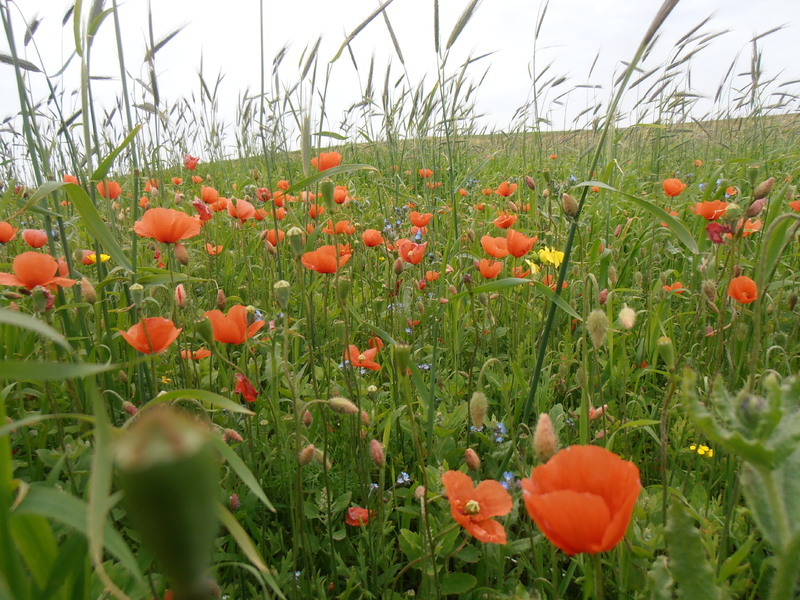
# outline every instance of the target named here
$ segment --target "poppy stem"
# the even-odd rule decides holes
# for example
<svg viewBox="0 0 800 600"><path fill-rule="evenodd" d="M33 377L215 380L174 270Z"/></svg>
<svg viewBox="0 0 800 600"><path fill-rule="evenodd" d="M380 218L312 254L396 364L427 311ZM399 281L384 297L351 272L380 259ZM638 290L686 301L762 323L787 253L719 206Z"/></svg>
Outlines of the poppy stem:
<svg viewBox="0 0 800 600"><path fill-rule="evenodd" d="M595 600L604 600L604 591L603 580L602 563L601 558L599 553L591 554L593 566L593 574L594 596Z"/></svg>

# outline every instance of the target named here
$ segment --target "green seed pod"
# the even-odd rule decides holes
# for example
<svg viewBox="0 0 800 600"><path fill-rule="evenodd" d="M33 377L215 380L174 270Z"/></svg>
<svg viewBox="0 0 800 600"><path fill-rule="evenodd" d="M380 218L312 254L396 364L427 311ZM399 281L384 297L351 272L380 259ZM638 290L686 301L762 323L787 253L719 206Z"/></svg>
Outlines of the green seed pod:
<svg viewBox="0 0 800 600"><path fill-rule="evenodd" d="M334 196L335 186L333 181L329 179L324 179L320 184L320 191L322 195L327 209L332 209L334 205Z"/></svg>
<svg viewBox="0 0 800 600"><path fill-rule="evenodd" d="M213 346L214 343L213 326L210 320L206 316L196 323L196 328L198 333L203 341L210 346Z"/></svg>
<svg viewBox="0 0 800 600"><path fill-rule="evenodd" d="M169 579L176 599L197 600L210 598L214 584L209 581L209 569L217 525L215 505L219 482L217 461L209 441L209 431L198 422L171 408L161 407L145 411L118 441L116 452L120 483L125 494L124 502L129 518L140 533L142 541L150 549L164 573Z"/></svg>
<svg viewBox="0 0 800 600"><path fill-rule="evenodd" d="M141 308L144 296L144 289L142 285L137 283L133 283L129 288L132 298L134 304L137 308Z"/></svg>
<svg viewBox="0 0 800 600"><path fill-rule="evenodd" d="M303 230L297 226L293 226L287 231L286 236L288 238L291 249L295 256L298 257L302 255L304 249L303 234Z"/></svg>
<svg viewBox="0 0 800 600"><path fill-rule="evenodd" d="M675 369L675 349L671 338L662 335L657 342L657 346L659 354L666 367L671 371Z"/></svg>
<svg viewBox="0 0 800 600"><path fill-rule="evenodd" d="M409 368L411 348L408 344L400 343L394 344L394 351L399 372L401 376L407 375L408 368Z"/></svg>
<svg viewBox="0 0 800 600"><path fill-rule="evenodd" d="M348 297L351 289L351 282L349 278L342 276L336 279L336 287L338 296L341 301L345 301Z"/></svg>
<svg viewBox="0 0 800 600"><path fill-rule="evenodd" d="M290 283L285 280L280 280L273 285L273 290L277 301L282 310L286 310L288 306L290 295Z"/></svg>

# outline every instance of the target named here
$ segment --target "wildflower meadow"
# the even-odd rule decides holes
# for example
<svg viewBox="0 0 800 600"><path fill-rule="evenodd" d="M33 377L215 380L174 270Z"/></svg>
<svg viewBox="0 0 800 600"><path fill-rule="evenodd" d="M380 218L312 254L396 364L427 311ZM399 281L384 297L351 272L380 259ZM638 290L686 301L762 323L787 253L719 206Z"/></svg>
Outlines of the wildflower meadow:
<svg viewBox="0 0 800 600"><path fill-rule="evenodd" d="M800 594L800 314L797 304L800 267L800 125L797 80L764 77L756 35L748 67L720 67L721 89L705 115L693 114L690 58L715 41L708 21L679 34L669 64L647 62L678 0L654 6L651 24L605 94L564 127L547 122L547 102L559 102L562 82L545 69L532 73L533 93L507 131L481 129L474 103L482 66L448 60L486 6L466 0L451 31L440 27L438 0L432 0L437 62L430 80L414 85L397 66L404 61L384 3L356 19L336 56L323 56L311 42L296 69L294 86L277 86L283 56L261 65L260 93L242 94L234 123L225 126L217 104L219 85L200 71L198 89L169 102L159 94L159 54L181 31L155 38L151 19L143 68L124 55L117 1L74 2L64 14L27 15L24 3L0 1L7 51L0 54L0 70L19 95L19 109L0 130L0 600L277 598L742 599L791 600ZM333 62L354 60L350 45L365 27L383 26L398 58L393 72L371 64L343 117L325 112ZM69 81L34 58L40 19L62 19L77 79ZM96 53L116 53L120 70L110 82L92 71ZM112 107L94 102L99 85L119 89ZM95 46L98 31L112 31L117 46ZM548 23L545 2L531 37ZM33 92L33 81L51 90L43 100ZM246 8L256 19L265 2Z"/></svg>

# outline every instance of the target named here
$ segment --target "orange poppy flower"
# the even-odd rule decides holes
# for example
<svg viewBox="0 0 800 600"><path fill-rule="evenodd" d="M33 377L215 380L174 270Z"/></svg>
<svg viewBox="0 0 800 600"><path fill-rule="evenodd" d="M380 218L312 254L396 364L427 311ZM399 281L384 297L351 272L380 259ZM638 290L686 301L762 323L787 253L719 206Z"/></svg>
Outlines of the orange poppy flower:
<svg viewBox="0 0 800 600"><path fill-rule="evenodd" d="M663 289L668 292L674 292L680 294L684 293L686 290L681 282L678 281L670 285L663 285Z"/></svg>
<svg viewBox="0 0 800 600"><path fill-rule="evenodd" d="M191 171L195 170L200 159L191 155L187 153L184 156L184 164L186 168Z"/></svg>
<svg viewBox="0 0 800 600"><path fill-rule="evenodd" d="M521 266L517 266L512 269L512 276L518 278L527 278L530 274L530 270L526 270Z"/></svg>
<svg viewBox="0 0 800 600"><path fill-rule="evenodd" d="M330 168L340 165L343 156L337 152L330 152L328 153L320 153L320 155L311 159L311 164L320 171L324 171Z"/></svg>
<svg viewBox="0 0 800 600"><path fill-rule="evenodd" d="M356 527L361 527L366 526L370 519L375 516L374 511L355 506L347 508L345 520L346 524Z"/></svg>
<svg viewBox="0 0 800 600"><path fill-rule="evenodd" d="M703 165L703 161L699 159L696 159L694 162L695 167L700 167Z"/></svg>
<svg viewBox="0 0 800 600"><path fill-rule="evenodd" d="M325 212L325 209L322 205L312 204L308 211L308 215L313 219L315 219L320 216Z"/></svg>
<svg viewBox="0 0 800 600"><path fill-rule="evenodd" d="M463 188L460 188L458 191L459 195L463 197L467 196L468 194L467 190Z"/></svg>
<svg viewBox="0 0 800 600"><path fill-rule="evenodd" d="M72 183L78 185L79 183L77 177L68 174L64 174L62 180L63 182L68 183Z"/></svg>
<svg viewBox="0 0 800 600"><path fill-rule="evenodd" d="M470 477L463 472L450 470L442 474L442 483L445 489L450 505L452 516L466 531L481 542L506 544L506 533L504 527L492 518L508 514L512 508L512 498L499 482L494 480L484 480L475 487Z"/></svg>
<svg viewBox="0 0 800 600"><path fill-rule="evenodd" d="M399 240L397 244L398 254L405 262L416 265L419 264L424 256L428 242L424 242L423 244L417 244L407 240Z"/></svg>
<svg viewBox="0 0 800 600"><path fill-rule="evenodd" d="M473 207L474 209L479 211L483 211L485 207L484 203L480 202L478 203L476 203Z"/></svg>
<svg viewBox="0 0 800 600"><path fill-rule="evenodd" d="M725 192L726 196L731 197L736 195L737 193L737 189L733 186L728 186Z"/></svg>
<svg viewBox="0 0 800 600"><path fill-rule="evenodd" d="M147 208L150 206L151 202L149 198L145 196L143 196L138 200L138 205L142 208Z"/></svg>
<svg viewBox="0 0 800 600"><path fill-rule="evenodd" d="M183 179L179 177L174 177L171 179L172 183L176 186L180 186L183 182Z"/></svg>
<svg viewBox="0 0 800 600"><path fill-rule="evenodd" d="M219 199L219 192L215 188L208 186L201 186L201 200L207 204L212 204L216 203Z"/></svg>
<svg viewBox="0 0 800 600"><path fill-rule="evenodd" d="M481 190L481 193L485 196L491 196L494 192L494 190L493 189L489 187L490 188L485 188Z"/></svg>
<svg viewBox="0 0 800 600"><path fill-rule="evenodd" d="M418 173L421 178L426 179L432 176L433 175L433 171L429 169L419 169Z"/></svg>
<svg viewBox="0 0 800 600"><path fill-rule="evenodd" d="M59 271L59 264L51 255L30 251L17 255L12 262L13 275L8 273L0 273L0 285L24 287L30 290L38 286L45 286L57 285L63 287L70 287L75 284L75 280L69 279L62 276L55 277L56 272Z"/></svg>
<svg viewBox="0 0 800 600"><path fill-rule="evenodd" d="M347 351L345 352L344 359L350 362L352 366L376 371L380 370L381 366L373 360L378 352L378 347L371 348L361 353L355 345L350 344Z"/></svg>
<svg viewBox="0 0 800 600"><path fill-rule="evenodd" d="M541 283L546 286L550 287L551 290L556 291L557 278L551 274L547 274L542 278ZM562 289L566 289L568 286L568 282L564 281L562 284Z"/></svg>
<svg viewBox="0 0 800 600"><path fill-rule="evenodd" d="M530 238L521 233L509 228L507 231L507 237L506 237L508 252L514 257L519 258L527 254L538 240L538 235Z"/></svg>
<svg viewBox="0 0 800 600"><path fill-rule="evenodd" d="M508 197L512 195L516 190L518 186L516 183L509 184L507 181L503 181L494 192L496 194L503 197Z"/></svg>
<svg viewBox="0 0 800 600"><path fill-rule="evenodd" d="M0 244L5 244L9 242L15 238L18 229L13 227L10 223L4 221L0 223Z"/></svg>
<svg viewBox="0 0 800 600"><path fill-rule="evenodd" d="M277 186L279 189L284 191L289 189L290 185L289 181L284 179L285 180L280 180L277 182Z"/></svg>
<svg viewBox="0 0 800 600"><path fill-rule="evenodd" d="M279 229L278 230L272 229L267 231L266 236L267 241L269 241L273 246L277 246L279 242L283 241L285 237L285 232Z"/></svg>
<svg viewBox="0 0 800 600"><path fill-rule="evenodd" d="M206 243L205 247L207 251L208 254L213 256L218 254L223 250L223 246L221 245L214 245L210 243Z"/></svg>
<svg viewBox="0 0 800 600"><path fill-rule="evenodd" d="M791 208L797 212L800 212L800 200L796 200L789 203L790 208Z"/></svg>
<svg viewBox="0 0 800 600"><path fill-rule="evenodd" d="M302 264L307 268L322 273L335 273L338 269L348 262L351 256L351 252L345 252L346 247L340 245L338 251L335 245L325 245L316 250L307 252L302 255L301 260Z"/></svg>
<svg viewBox="0 0 800 600"><path fill-rule="evenodd" d="M527 511L539 528L552 543L569 555L585 552L593 554L610 550L620 542L625 534L641 487L638 467L602 447L575 445L560 451L544 465L534 468L530 479L522 479L523 498Z"/></svg>
<svg viewBox="0 0 800 600"><path fill-rule="evenodd" d="M348 194L349 194L348 190L346 186L339 185L334 188L334 202L338 204L343 204L348 198Z"/></svg>
<svg viewBox="0 0 800 600"><path fill-rule="evenodd" d="M158 184L156 180L155 179L151 179L146 182L144 189L145 194L146 193L150 193L152 192L157 193L158 191Z"/></svg>
<svg viewBox="0 0 800 600"><path fill-rule="evenodd" d="M46 232L42 230L27 229L22 232L22 238L31 248L41 248L47 243L48 237Z"/></svg>
<svg viewBox="0 0 800 600"><path fill-rule="evenodd" d="M549 159L553 160L557 159L558 155L554 153L550 155L549 154Z"/></svg>
<svg viewBox="0 0 800 600"><path fill-rule="evenodd" d="M133 229L140 237L152 238L163 243L172 243L199 235L201 228L201 222L199 218L190 216L178 210L163 208L152 208L145 211L141 220L135 222Z"/></svg>
<svg viewBox="0 0 800 600"><path fill-rule="evenodd" d="M499 274L502 269L502 263L493 261L489 259L482 259L477 266L482 276L487 279L493 279Z"/></svg>
<svg viewBox="0 0 800 600"><path fill-rule="evenodd" d="M121 187L118 182L112 181L104 181L97 184L96 188L98 192L103 198L110 199L115 199L120 196L122 192Z"/></svg>
<svg viewBox="0 0 800 600"><path fill-rule="evenodd" d="M242 224L247 220L254 217L255 209L251 203L245 200L236 199L235 202L229 202L227 208L228 214L232 217L238 218Z"/></svg>
<svg viewBox="0 0 800 600"><path fill-rule="evenodd" d="M756 284L752 279L746 276L739 276L730 281L728 289L728 296L740 303L747 304L754 302L758 296Z"/></svg>
<svg viewBox="0 0 800 600"><path fill-rule="evenodd" d="M678 179L674 178L670 178L664 180L662 184L663 189L666 195L670 197L675 197L679 195L687 186Z"/></svg>
<svg viewBox="0 0 800 600"><path fill-rule="evenodd" d="M186 360L190 359L195 360L199 360L208 357L212 355L211 351L205 348L201 348L193 352L189 350L182 350L181 355L182 359Z"/></svg>
<svg viewBox="0 0 800 600"><path fill-rule="evenodd" d="M481 237L481 245L485 252L491 256L497 259L505 257L508 253L507 241L506 238L490 236L486 235Z"/></svg>
<svg viewBox="0 0 800 600"><path fill-rule="evenodd" d="M427 182L425 186L432 190L434 189L442 186L442 182Z"/></svg>
<svg viewBox="0 0 800 600"><path fill-rule="evenodd" d="M595 193L599 193L600 189L599 186L592 186L591 189L591 191Z"/></svg>
<svg viewBox="0 0 800 600"><path fill-rule="evenodd" d="M182 329L175 327L173 321L160 317L154 317L144 319L127 330L119 332L129 344L138 351L145 354L159 353L165 350L176 340Z"/></svg>
<svg viewBox="0 0 800 600"><path fill-rule="evenodd" d="M738 220L736 225L733 230L736 231L742 231L741 236L743 237L747 237L762 229L762 221L759 219L747 219L746 223L743 218ZM731 238L733 237L733 233L727 233L725 237Z"/></svg>
<svg viewBox="0 0 800 600"><path fill-rule="evenodd" d="M326 226L322 231L331 235L337 234L338 235L344 234L345 235L350 235L355 232L355 228L351 225L350 221L345 220L336 222L335 229L331 219L329 220Z"/></svg>
<svg viewBox="0 0 800 600"><path fill-rule="evenodd" d="M366 247L375 247L385 242L380 231L373 229L366 229L362 235L362 239Z"/></svg>
<svg viewBox="0 0 800 600"><path fill-rule="evenodd" d="M425 279L430 282L435 281L440 277L440 273L435 271L430 270L425 272Z"/></svg>
<svg viewBox="0 0 800 600"><path fill-rule="evenodd" d="M266 323L262 320L257 320L248 326L247 321L247 308L243 305L233 305L228 311L227 315L223 314L220 310L205 311L204 316L210 320L213 328L213 334L214 338L217 342L230 344L240 344L257 333Z"/></svg>
<svg viewBox="0 0 800 600"><path fill-rule="evenodd" d="M220 197L213 203L209 204L210 209L215 212L220 212L226 210L229 204L229 200L224 197Z"/></svg>
<svg viewBox="0 0 800 600"><path fill-rule="evenodd" d="M699 215L710 221L716 220L724 215L728 206L728 202L717 200L714 201L700 202L695 205L694 214Z"/></svg>
<svg viewBox="0 0 800 600"><path fill-rule="evenodd" d="M420 213L414 210L410 215L410 219L412 224L416 227L426 227L432 219L433 213Z"/></svg>
<svg viewBox="0 0 800 600"><path fill-rule="evenodd" d="M493 221L494 225L500 228L506 229L512 226L516 222L517 218L517 214L512 214L507 211L501 211L496 219Z"/></svg>
<svg viewBox="0 0 800 600"><path fill-rule="evenodd" d="M191 178L193 183L196 184L198 184L202 182L203 181L203 177L202 176L194 175Z"/></svg>

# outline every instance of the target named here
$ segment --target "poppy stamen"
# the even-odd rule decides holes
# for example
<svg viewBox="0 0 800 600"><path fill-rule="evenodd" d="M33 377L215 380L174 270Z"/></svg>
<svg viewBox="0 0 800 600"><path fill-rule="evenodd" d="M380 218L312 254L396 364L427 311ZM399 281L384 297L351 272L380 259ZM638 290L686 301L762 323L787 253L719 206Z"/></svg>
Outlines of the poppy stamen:
<svg viewBox="0 0 800 600"><path fill-rule="evenodd" d="M472 499L467 502L464 507L463 511L465 515L474 515L479 514L480 510L480 504L476 500Z"/></svg>

